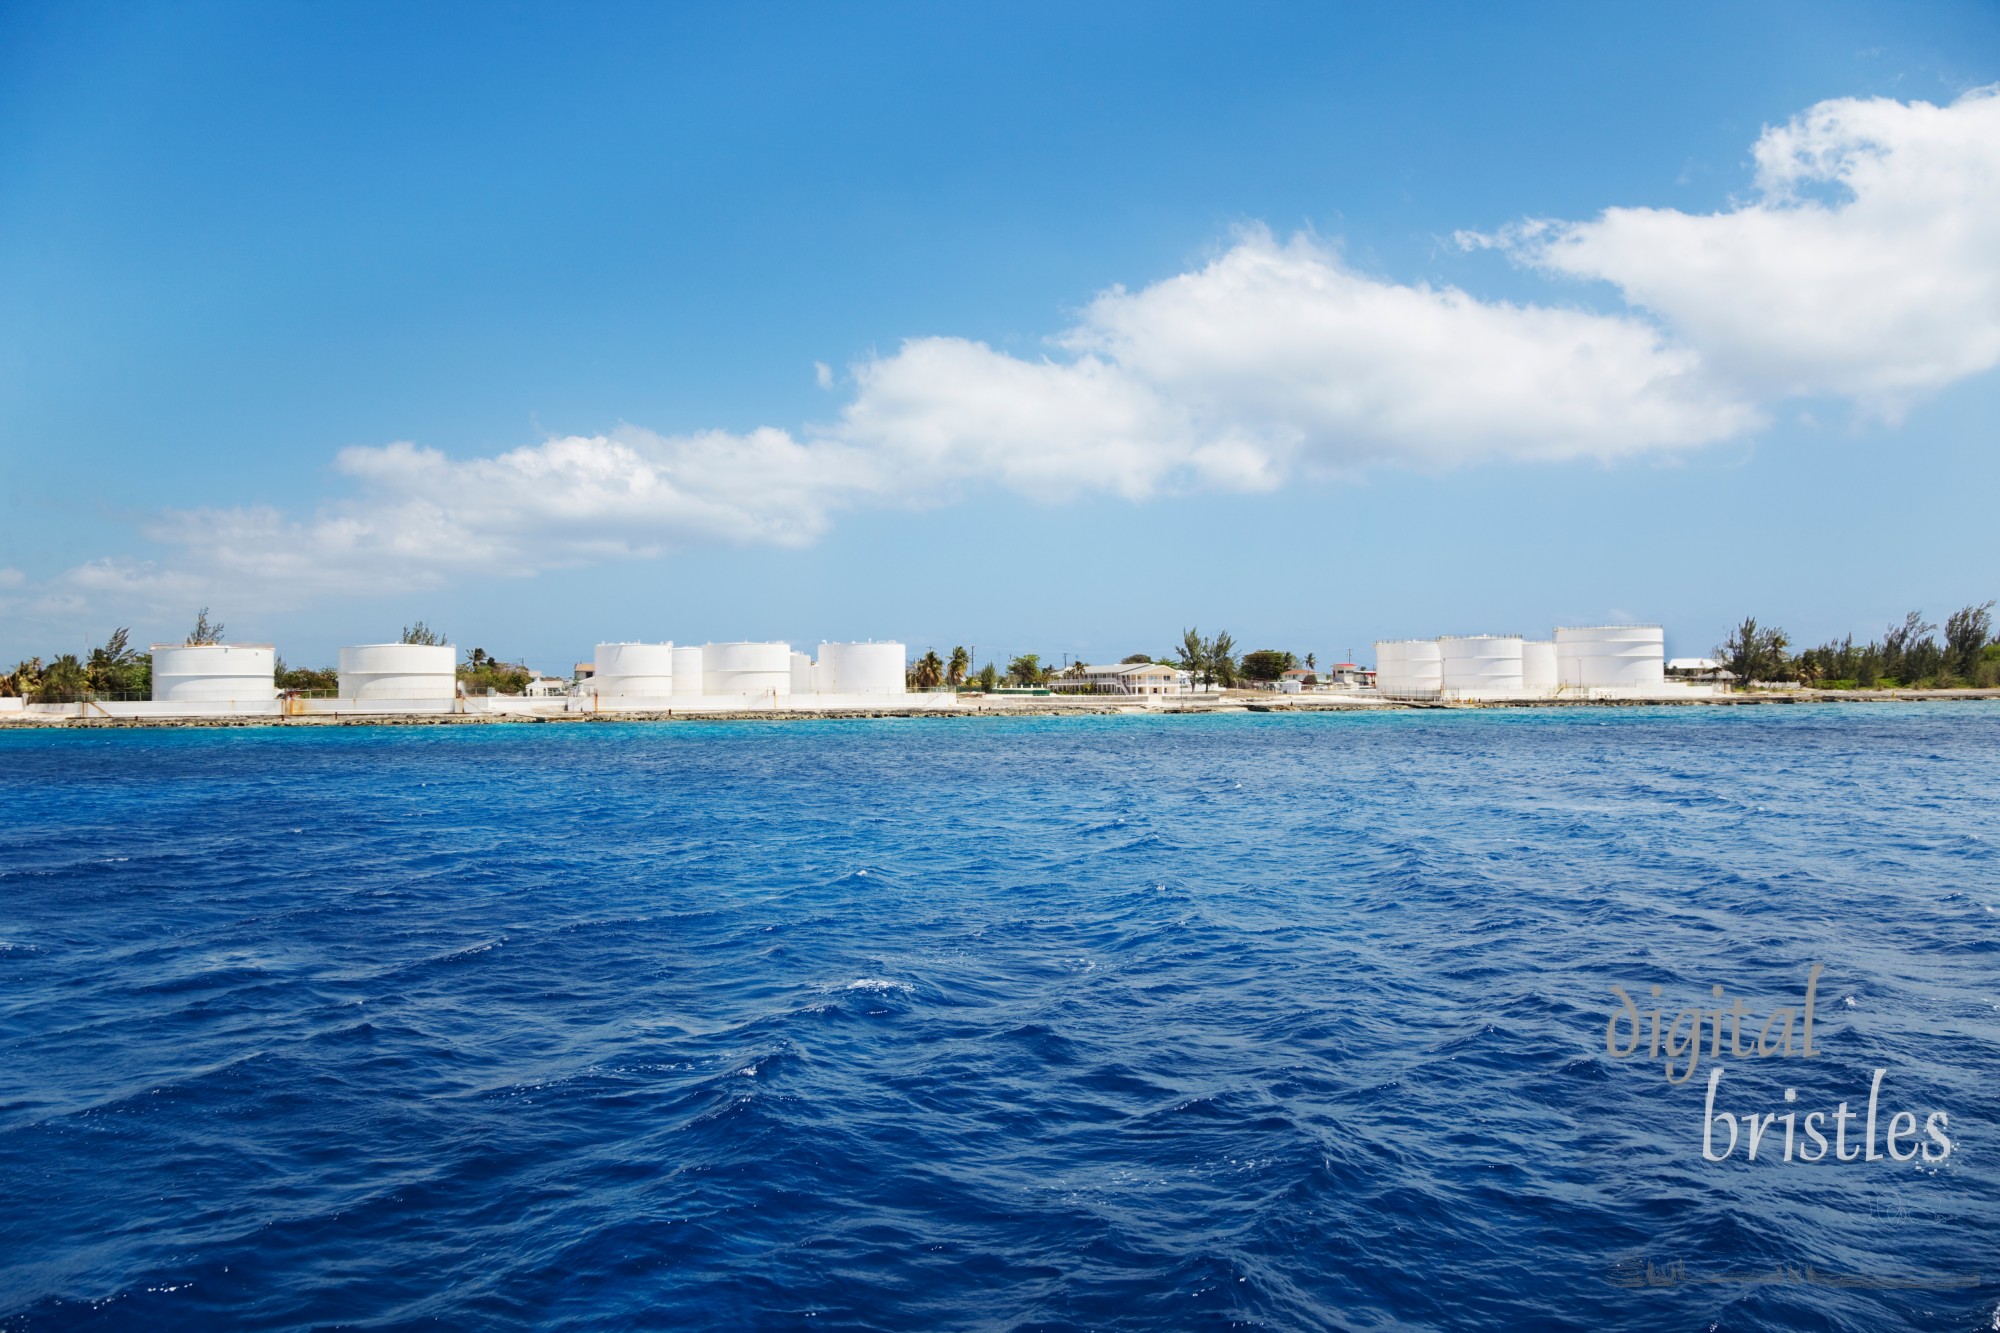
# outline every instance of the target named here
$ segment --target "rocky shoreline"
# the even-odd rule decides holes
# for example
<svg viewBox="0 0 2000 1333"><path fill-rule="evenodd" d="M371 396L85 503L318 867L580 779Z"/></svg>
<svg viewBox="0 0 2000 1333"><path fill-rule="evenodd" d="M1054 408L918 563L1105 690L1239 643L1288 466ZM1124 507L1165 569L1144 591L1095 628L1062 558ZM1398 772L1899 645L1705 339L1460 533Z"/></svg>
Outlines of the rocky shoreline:
<svg viewBox="0 0 2000 1333"><path fill-rule="evenodd" d="M693 723L918 719L933 720L1013 717L1158 716L1239 713L1331 713L1391 711L1550 708L1727 707L1835 703L1887 703L2000 701L2000 689L1956 689L1952 690L1776 691L1666 699L1543 700L1460 702L1302 697L1244 693L1209 699L1163 702L1118 702L1102 699L968 699L949 709L884 707L871 709L710 711L688 710L579 713L398 713L285 716L198 716L166 718L54 717L25 714L0 715L0 729L111 729L616 724L636 722Z"/></svg>

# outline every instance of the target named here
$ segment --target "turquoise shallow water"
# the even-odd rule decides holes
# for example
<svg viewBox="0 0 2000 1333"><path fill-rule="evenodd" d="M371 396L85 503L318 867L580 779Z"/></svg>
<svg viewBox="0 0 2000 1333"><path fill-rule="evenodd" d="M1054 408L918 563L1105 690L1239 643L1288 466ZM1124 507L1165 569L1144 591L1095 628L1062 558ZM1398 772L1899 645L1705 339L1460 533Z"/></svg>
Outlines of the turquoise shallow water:
<svg viewBox="0 0 2000 1333"><path fill-rule="evenodd" d="M0 1328L630 1328L1985 1329L2000 1304L2000 817L2000 707L1947 705L1037 720L0 733ZM1943 1162L1830 1162L1702 1160L1704 1080L1722 1064L1719 1106L1749 1113L1865 1104L1873 1068L1886 1068L1881 1110L1946 1111L1953 1151ZM1686 1084L1604 1050L1611 983L1690 1006L1721 984L1759 1015L1798 996L1818 962L1816 1058L1705 1058ZM1926 1289L1830 1285L1833 1279L1977 1282Z"/></svg>

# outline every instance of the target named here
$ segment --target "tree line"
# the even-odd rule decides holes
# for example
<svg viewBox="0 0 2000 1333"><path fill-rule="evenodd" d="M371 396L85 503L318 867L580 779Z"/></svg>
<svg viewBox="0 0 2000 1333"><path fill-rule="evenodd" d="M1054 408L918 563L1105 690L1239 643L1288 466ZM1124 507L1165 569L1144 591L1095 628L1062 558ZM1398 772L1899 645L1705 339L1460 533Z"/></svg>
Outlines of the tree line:
<svg viewBox="0 0 2000 1333"><path fill-rule="evenodd" d="M1187 628L1179 644L1158 658L1142 653L1123 657L1121 664L1162 663L1186 672L1197 684L1234 689L1246 682L1273 682L1301 664L1301 659L1287 650L1266 649L1240 653L1231 634L1225 631L1205 637L1198 628ZM909 665L906 680L913 689L959 688L992 690L1004 686L1019 688L1049 687L1084 679L1086 664L1080 661L1061 668L1044 662L1038 653L1016 655L1003 667L990 661L974 672L968 649L957 645L946 660L933 648ZM1316 657L1308 652L1302 662L1307 671L1316 671Z"/></svg>
<svg viewBox="0 0 2000 1333"><path fill-rule="evenodd" d="M1794 680L1823 689L2000 687L2000 640L1994 636L1993 600L1965 607L1947 617L1942 629L1914 610L1900 623L1889 625L1881 637L1857 645L1853 636L1796 651L1785 630L1747 616L1714 651L1715 658L1742 682Z"/></svg>
<svg viewBox="0 0 2000 1333"><path fill-rule="evenodd" d="M0 673L0 697L17 697L39 703L73 703L91 699L148 699L152 692L152 656L130 646L128 626L114 629L104 643L81 654L60 654L45 664L39 656L20 660L11 672ZM209 619L208 608L203 607L184 642L189 645L220 643L225 627Z"/></svg>
<svg viewBox="0 0 2000 1333"><path fill-rule="evenodd" d="M40 656L21 660L11 672L0 672L0 697L18 697L35 703L72 703L88 700L149 699L152 691L152 656L129 645L129 628L119 627L101 645L81 654L62 654L45 663ZM532 674L524 664L505 661L475 647L456 673L467 693L522 694ZM336 667L292 668L279 655L275 659L274 683L279 690L299 694L334 694L339 687ZM224 640L225 625L210 619L209 608L203 607L182 643L188 646L220 644ZM403 628L399 642L409 644L445 645L449 637L420 620Z"/></svg>

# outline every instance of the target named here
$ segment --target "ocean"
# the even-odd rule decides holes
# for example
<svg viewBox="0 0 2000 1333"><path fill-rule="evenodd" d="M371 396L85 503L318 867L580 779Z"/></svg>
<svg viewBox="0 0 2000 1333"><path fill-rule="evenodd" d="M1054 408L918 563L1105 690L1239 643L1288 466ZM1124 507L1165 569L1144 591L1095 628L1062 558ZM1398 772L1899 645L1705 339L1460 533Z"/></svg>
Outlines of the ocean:
<svg viewBox="0 0 2000 1333"><path fill-rule="evenodd" d="M1904 704L832 722L0 732L0 1329L2000 1329L2000 706ZM1812 990L1815 1054L1782 1049ZM1832 1138L1844 1139L1808 1162L1807 1113Z"/></svg>

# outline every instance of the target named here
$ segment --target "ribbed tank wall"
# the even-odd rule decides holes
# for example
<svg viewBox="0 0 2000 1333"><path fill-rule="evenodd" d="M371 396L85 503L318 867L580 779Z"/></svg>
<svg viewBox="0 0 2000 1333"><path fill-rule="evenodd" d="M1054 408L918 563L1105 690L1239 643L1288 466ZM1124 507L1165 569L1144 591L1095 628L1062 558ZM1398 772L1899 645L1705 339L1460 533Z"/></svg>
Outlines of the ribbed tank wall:
<svg viewBox="0 0 2000 1333"><path fill-rule="evenodd" d="M789 644L742 642L703 645L703 693L713 695L775 694L789 696L791 689L791 649Z"/></svg>
<svg viewBox="0 0 2000 1333"><path fill-rule="evenodd" d="M1438 643L1434 640L1377 641L1377 690L1388 697L1417 697L1434 695L1441 689L1442 659Z"/></svg>
<svg viewBox="0 0 2000 1333"><path fill-rule="evenodd" d="M815 666L812 658L801 652L794 651L791 655L791 691L793 695L802 695L815 693Z"/></svg>
<svg viewBox="0 0 2000 1333"><path fill-rule="evenodd" d="M1441 688L1452 693L1501 694L1519 691L1523 684L1523 640L1517 636L1450 636L1439 639Z"/></svg>
<svg viewBox="0 0 2000 1333"><path fill-rule="evenodd" d="M152 700L157 701L219 701L268 702L278 697L275 682L275 650L268 645L152 645Z"/></svg>
<svg viewBox="0 0 2000 1333"><path fill-rule="evenodd" d="M671 643L601 643L596 646L593 677L594 691L600 697L629 696L665 697L675 693L675 649Z"/></svg>
<svg viewBox="0 0 2000 1333"><path fill-rule="evenodd" d="M903 694L906 690L905 674L907 654L906 644L896 642L842 643L821 642L818 655L818 678L824 692L836 694Z"/></svg>
<svg viewBox="0 0 2000 1333"><path fill-rule="evenodd" d="M1560 684L1590 689L1658 689L1664 682L1664 637L1662 627L1655 625L1631 626L1559 627L1554 631Z"/></svg>
<svg viewBox="0 0 2000 1333"><path fill-rule="evenodd" d="M682 646L673 648L671 652L671 673L675 687L674 693L683 696L698 696L704 693L704 666L703 649L699 646Z"/></svg>
<svg viewBox="0 0 2000 1333"><path fill-rule="evenodd" d="M348 646L339 650L339 692L342 698L398 700L450 700L456 696L456 648L451 645L396 644Z"/></svg>
<svg viewBox="0 0 2000 1333"><path fill-rule="evenodd" d="M1532 691L1554 692L1558 685L1556 644L1552 641L1524 641L1522 645L1522 668L1523 688Z"/></svg>

